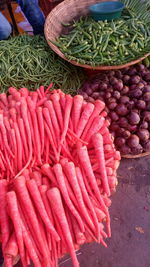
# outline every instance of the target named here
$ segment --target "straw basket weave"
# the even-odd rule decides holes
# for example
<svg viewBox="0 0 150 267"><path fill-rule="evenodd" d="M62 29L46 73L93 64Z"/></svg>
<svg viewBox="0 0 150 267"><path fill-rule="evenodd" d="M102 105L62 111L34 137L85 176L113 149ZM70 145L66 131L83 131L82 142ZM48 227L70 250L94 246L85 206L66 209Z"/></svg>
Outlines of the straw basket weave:
<svg viewBox="0 0 150 267"><path fill-rule="evenodd" d="M150 55L150 53L138 59L123 65L113 66L102 66L104 65L93 67L90 65L86 65L80 64L75 61L72 61L68 60L58 47L51 43L49 40L54 41L60 36L63 29L62 23L65 24L72 22L73 19L76 19L80 17L80 16L84 16L88 14L88 7L93 4L104 1L108 2L106 1L108 0L65 0L54 8L50 13L46 19L45 26L45 36L48 43L52 50L56 52L59 56L73 64L78 66L90 69L100 70L119 69L127 67L135 64L141 61L149 55Z"/></svg>
<svg viewBox="0 0 150 267"><path fill-rule="evenodd" d="M142 153L135 155L129 155L131 154L125 155L121 155L122 158L134 159L143 157L148 156L150 155L150 151Z"/></svg>

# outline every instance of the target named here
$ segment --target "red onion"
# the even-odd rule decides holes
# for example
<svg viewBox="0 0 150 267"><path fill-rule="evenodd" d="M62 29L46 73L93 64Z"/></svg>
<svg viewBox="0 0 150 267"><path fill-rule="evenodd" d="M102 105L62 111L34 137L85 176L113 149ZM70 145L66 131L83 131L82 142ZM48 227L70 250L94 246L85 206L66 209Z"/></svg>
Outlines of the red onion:
<svg viewBox="0 0 150 267"><path fill-rule="evenodd" d="M147 142L143 144L143 147L145 152L150 151L150 140L148 141Z"/></svg>
<svg viewBox="0 0 150 267"><path fill-rule="evenodd" d="M110 114L110 116L113 121L117 121L119 118L119 117L116 112L112 111Z"/></svg>
<svg viewBox="0 0 150 267"><path fill-rule="evenodd" d="M114 110L116 108L117 104L116 102L113 102L109 104L108 107L110 110Z"/></svg>
<svg viewBox="0 0 150 267"><path fill-rule="evenodd" d="M150 92L146 92L145 94L144 92L143 99L143 100L148 101L150 101Z"/></svg>
<svg viewBox="0 0 150 267"><path fill-rule="evenodd" d="M88 101L92 103L96 102L95 101L92 97L88 97Z"/></svg>
<svg viewBox="0 0 150 267"><path fill-rule="evenodd" d="M122 80L119 80L113 84L113 88L116 90L121 91L122 90L124 85L123 84Z"/></svg>
<svg viewBox="0 0 150 267"><path fill-rule="evenodd" d="M148 72L144 77L144 78L146 81L150 81L150 72Z"/></svg>
<svg viewBox="0 0 150 267"><path fill-rule="evenodd" d="M140 144L137 146L132 148L131 150L132 154L136 154L134 155L141 154L143 152L143 148Z"/></svg>
<svg viewBox="0 0 150 267"><path fill-rule="evenodd" d="M138 84L140 82L141 78L140 76L136 75L134 76L132 76L130 80L130 83L133 84Z"/></svg>
<svg viewBox="0 0 150 267"><path fill-rule="evenodd" d="M145 109L146 108L146 104L145 101L141 100L138 100L136 103L136 107L139 109Z"/></svg>
<svg viewBox="0 0 150 267"><path fill-rule="evenodd" d="M123 127L124 128L128 127L128 121L125 117L121 117L118 122L120 127Z"/></svg>
<svg viewBox="0 0 150 267"><path fill-rule="evenodd" d="M144 120L150 122L150 111L144 111L142 115L143 115Z"/></svg>
<svg viewBox="0 0 150 267"><path fill-rule="evenodd" d="M150 85L145 85L144 88L143 92L146 93L146 92L150 92Z"/></svg>
<svg viewBox="0 0 150 267"><path fill-rule="evenodd" d="M113 97L115 97L117 99L121 98L120 97L120 92L118 91L114 91L113 93Z"/></svg>
<svg viewBox="0 0 150 267"><path fill-rule="evenodd" d="M144 129L148 129L148 122L147 121L143 121L140 125L140 128Z"/></svg>
<svg viewBox="0 0 150 267"><path fill-rule="evenodd" d="M122 133L122 137L125 137L123 138L128 139L130 136L131 135L130 131L126 130Z"/></svg>
<svg viewBox="0 0 150 267"><path fill-rule="evenodd" d="M121 153L124 155L126 155L131 153L131 148L129 147L130 146L124 145L120 148Z"/></svg>
<svg viewBox="0 0 150 267"><path fill-rule="evenodd" d="M141 141L142 140L143 141L147 141L149 138L150 137L149 132L147 129L139 129L137 133L137 134Z"/></svg>
<svg viewBox="0 0 150 267"><path fill-rule="evenodd" d="M133 89L135 90L130 91L129 95L133 98L136 97L134 98L139 98L142 94L142 90L138 89Z"/></svg>
<svg viewBox="0 0 150 267"><path fill-rule="evenodd" d="M120 102L124 104L128 103L130 99L129 97L124 95L125 96L121 96L120 98Z"/></svg>
<svg viewBox="0 0 150 267"><path fill-rule="evenodd" d="M128 114L128 110L126 106L123 104L118 104L116 108L116 110L117 114L123 116Z"/></svg>
<svg viewBox="0 0 150 267"><path fill-rule="evenodd" d="M130 148L137 147L139 144L139 137L136 135L134 134L132 135L128 138L127 143Z"/></svg>
<svg viewBox="0 0 150 267"><path fill-rule="evenodd" d="M121 92L123 94L127 94L129 91L129 87L128 86L124 86Z"/></svg>
<svg viewBox="0 0 150 267"><path fill-rule="evenodd" d="M125 139L121 137L116 137L115 142L116 146L119 147L120 147L125 144Z"/></svg>
<svg viewBox="0 0 150 267"><path fill-rule="evenodd" d="M130 76L128 75L124 75L123 78L123 82L126 84L128 84L130 79Z"/></svg>
<svg viewBox="0 0 150 267"><path fill-rule="evenodd" d="M99 92L95 92L92 94L92 98L96 99L95 100L100 97L100 96Z"/></svg>
<svg viewBox="0 0 150 267"><path fill-rule="evenodd" d="M102 90L107 90L108 86L107 83L101 83L99 87L101 91Z"/></svg>
<svg viewBox="0 0 150 267"><path fill-rule="evenodd" d="M128 116L129 122L131 125L137 125L140 121L140 116L135 112L131 111L130 115Z"/></svg>

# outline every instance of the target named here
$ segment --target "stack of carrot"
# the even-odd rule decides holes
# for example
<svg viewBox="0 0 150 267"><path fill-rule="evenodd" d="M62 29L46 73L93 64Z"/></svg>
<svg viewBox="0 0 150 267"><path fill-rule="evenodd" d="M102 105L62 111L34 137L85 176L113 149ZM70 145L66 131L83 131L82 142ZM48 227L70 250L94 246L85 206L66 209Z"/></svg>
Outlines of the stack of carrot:
<svg viewBox="0 0 150 267"><path fill-rule="evenodd" d="M35 267L46 266L58 266L58 259L70 252L74 266L79 266L75 251L86 242L95 241L107 246L104 240L111 235L109 209L111 203L110 196L115 190L117 182L116 173L120 159L120 154L115 149L112 138L108 129L109 123L106 118L107 114L104 110L105 104L98 99L94 104L86 103L80 95L73 97L66 95L60 90L54 90L50 92L51 85L45 90L43 85L33 93L26 88L17 89L10 87L8 97L5 93L0 94L0 208L0 229L4 258L6 267L11 267L18 254L24 267L29 265L31 260Z"/></svg>

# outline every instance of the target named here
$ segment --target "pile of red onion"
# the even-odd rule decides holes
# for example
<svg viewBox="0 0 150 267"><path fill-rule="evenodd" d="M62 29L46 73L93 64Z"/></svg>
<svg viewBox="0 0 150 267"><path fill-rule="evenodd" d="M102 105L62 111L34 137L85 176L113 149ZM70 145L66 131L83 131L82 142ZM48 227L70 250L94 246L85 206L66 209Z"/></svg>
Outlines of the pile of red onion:
<svg viewBox="0 0 150 267"><path fill-rule="evenodd" d="M100 99L105 102L108 113L109 118L111 122L110 126L110 130L115 139L115 143L118 150L123 154L139 154L145 152L150 151L150 69L146 68L143 64L138 64L121 70L101 72L95 76L93 76L82 85L79 92L83 96L86 101L94 102L96 99Z"/></svg>

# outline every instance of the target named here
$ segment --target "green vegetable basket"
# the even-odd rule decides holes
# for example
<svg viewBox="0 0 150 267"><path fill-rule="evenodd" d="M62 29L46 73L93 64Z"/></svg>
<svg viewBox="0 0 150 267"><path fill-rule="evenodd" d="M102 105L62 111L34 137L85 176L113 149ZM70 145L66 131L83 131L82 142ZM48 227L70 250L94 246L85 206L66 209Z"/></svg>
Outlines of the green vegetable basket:
<svg viewBox="0 0 150 267"><path fill-rule="evenodd" d="M93 67L93 66L85 64L81 64L76 61L67 59L57 46L53 44L60 36L65 27L63 25L71 22L78 19L82 16L86 16L89 12L89 7L94 4L101 2L105 2L103 1L105 0L65 0L53 9L48 16L45 23L45 36L48 43L52 50L56 52L60 57L74 65L89 69L100 70L119 69L127 67L135 64L142 61L143 59L147 57L150 53L147 53L141 57L135 60L122 65L116 65L110 66L102 65Z"/></svg>

